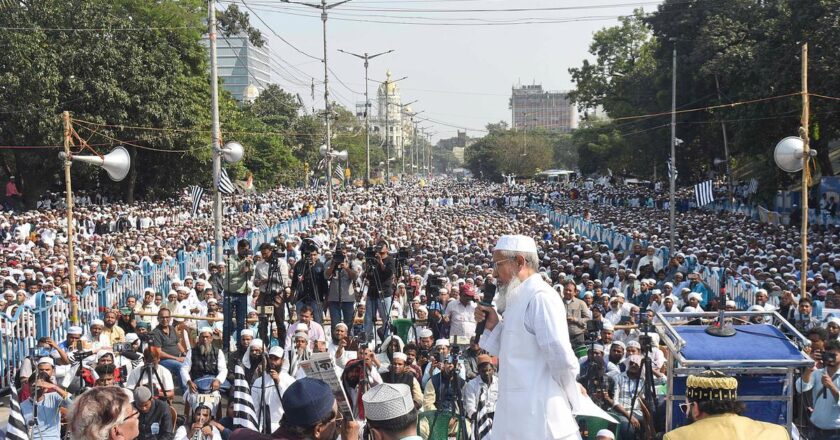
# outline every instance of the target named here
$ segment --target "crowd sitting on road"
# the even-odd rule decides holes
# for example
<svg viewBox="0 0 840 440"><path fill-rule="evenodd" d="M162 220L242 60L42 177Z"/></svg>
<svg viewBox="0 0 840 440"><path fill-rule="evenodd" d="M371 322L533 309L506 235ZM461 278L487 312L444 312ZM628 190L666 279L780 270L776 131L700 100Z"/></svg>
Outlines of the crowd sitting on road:
<svg viewBox="0 0 840 440"><path fill-rule="evenodd" d="M37 351L16 370L21 398L45 402L36 422L47 438L58 438L67 405L98 388L122 387L137 412L139 439L272 438L241 429L233 395L237 379L247 383L258 424L278 438L304 438L320 428L353 436L354 423L327 427L336 418L335 401L324 396L323 407L313 409L300 392L323 393L322 383L306 377L305 363L322 352L330 355L354 418L375 424L367 398L375 389L406 403L415 420L422 411L450 410L467 420L463 428L480 438L490 432L498 389L498 360L483 351L476 336L475 308L486 286L495 280L492 248L502 234L533 236L540 251L540 273L563 299L572 346L582 347L580 380L596 403L620 419L620 438L633 438L650 429L663 430L664 421L645 419L634 391L643 377L642 354L649 351L656 385L664 383L668 349L655 333L647 340L638 325L643 312L739 310L734 300L723 304L699 276L698 267L719 267L759 288L748 310L777 311L812 341L810 351L819 369L796 385L802 391L828 386L819 379L838 370L837 360L823 362L822 353L839 351L840 317L830 316L840 273L840 242L833 227L812 230L806 292L800 292L799 234L797 228L756 223L734 214L695 210L679 213L675 255L663 261L656 251L669 246L666 215L642 204L603 204L603 198L638 197L631 188L556 184L504 185L437 179L425 185L415 181L375 190L352 188L335 192L334 214L309 228L250 250L248 240L239 240L234 254L161 288L132 293L116 304L103 305L102 318L67 328L67 341L38 340ZM94 282L98 274L114 278L146 261L156 265L182 251L206 249L213 232L206 215L190 218L187 198L167 202L91 205L77 209L77 289ZM31 305L37 291L69 296L65 220L61 209L47 209L2 215L4 299L0 307L9 316L18 305ZM224 237L236 238L264 223L270 225L326 205L324 191L276 189L267 193L229 198ZM617 249L583 237L566 226L556 227L530 205L538 204L609 227L634 239L629 249ZM840 407L817 407L811 419L815 428L827 430L826 419L840 420ZM32 404L23 408L24 417L32 418Z"/></svg>

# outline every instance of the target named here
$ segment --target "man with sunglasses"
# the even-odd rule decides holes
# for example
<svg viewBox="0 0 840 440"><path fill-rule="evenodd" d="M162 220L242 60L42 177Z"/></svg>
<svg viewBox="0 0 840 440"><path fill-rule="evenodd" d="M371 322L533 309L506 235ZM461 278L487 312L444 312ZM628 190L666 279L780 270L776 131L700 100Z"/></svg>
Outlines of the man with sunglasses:
<svg viewBox="0 0 840 440"><path fill-rule="evenodd" d="M738 380L719 371L709 370L697 375L688 376L686 383L686 403L680 404L680 408L686 416L688 425L676 429L664 435L664 440L693 440L716 439L739 440L786 440L790 438L784 426L771 423L755 421L741 415L745 410L745 404L737 400ZM821 439L833 439L838 437L830 436L818 436L810 438ZM837 396L832 398L836 405Z"/></svg>

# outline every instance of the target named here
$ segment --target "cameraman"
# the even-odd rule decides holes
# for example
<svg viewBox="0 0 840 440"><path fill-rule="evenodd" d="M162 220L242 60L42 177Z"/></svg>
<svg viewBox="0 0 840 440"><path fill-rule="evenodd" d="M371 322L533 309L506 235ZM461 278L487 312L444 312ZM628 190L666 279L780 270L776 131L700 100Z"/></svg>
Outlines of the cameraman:
<svg viewBox="0 0 840 440"><path fill-rule="evenodd" d="M585 361L581 363L580 374L578 380L585 388L588 394L598 406L605 410L611 409L615 396L616 391L614 377L620 374L619 368L610 362L604 360L604 352L605 348L599 344L595 344L589 351Z"/></svg>
<svg viewBox="0 0 840 440"><path fill-rule="evenodd" d="M28 423L32 423L32 438L50 440L57 440L61 438L61 408L68 408L71 403L70 393L52 382L49 374L42 372L37 372L28 377L29 388L36 391L32 397L21 402L20 409L24 420ZM34 417L37 410L37 419Z"/></svg>
<svg viewBox="0 0 840 440"><path fill-rule="evenodd" d="M257 306L274 306L273 317L275 323L283 323L285 319L285 310L283 306L284 301L288 299L286 291L288 284L289 265L283 255L270 243L263 243L259 248L262 259L255 266L254 284L260 293L255 302ZM259 323L259 337L265 341L269 341L268 318L264 314L260 314ZM278 341L285 341L285 326L278 324L279 336Z"/></svg>
<svg viewBox="0 0 840 440"><path fill-rule="evenodd" d="M307 239L301 247L302 259L295 264L290 287L295 294L295 309L300 311L305 304L312 308L315 321L321 324L323 320L323 313L322 304L326 297L328 285L325 275L326 270L323 263L319 258L317 246Z"/></svg>
<svg viewBox="0 0 840 440"><path fill-rule="evenodd" d="M389 255L389 250L387 244L381 243L373 249L373 255L366 255L366 276L368 287L366 303L365 332L369 340L374 338L374 325L378 314L383 323L387 322L390 314L394 285L395 263L394 258ZM391 331L388 325L384 325L384 332L383 337L387 337Z"/></svg>
<svg viewBox="0 0 840 440"><path fill-rule="evenodd" d="M358 274L350 264L343 249L338 249L333 257L327 264L326 277L329 281L329 292L327 300L329 305L329 312L331 321L334 325L340 322L351 326L355 302L355 297L352 288L354 281L358 278Z"/></svg>
<svg viewBox="0 0 840 440"><path fill-rule="evenodd" d="M234 330L229 323L234 316L236 320L235 339L239 339L240 332L245 328L246 322L249 290L248 283L253 273L253 261L247 240L241 239L237 244L237 253L233 256L228 256L224 267L226 276L225 283L225 306L224 310L225 322L223 341L229 341Z"/></svg>

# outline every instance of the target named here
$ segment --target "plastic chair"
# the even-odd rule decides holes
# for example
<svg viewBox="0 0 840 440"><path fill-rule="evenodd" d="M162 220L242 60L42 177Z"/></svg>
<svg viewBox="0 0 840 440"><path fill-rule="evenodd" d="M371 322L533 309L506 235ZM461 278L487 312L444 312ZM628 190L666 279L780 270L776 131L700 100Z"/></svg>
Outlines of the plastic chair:
<svg viewBox="0 0 840 440"><path fill-rule="evenodd" d="M574 349L575 355L579 358L583 357L588 355L589 346L588 345L584 345Z"/></svg>
<svg viewBox="0 0 840 440"><path fill-rule="evenodd" d="M396 328L396 333L405 343L408 339L408 332L411 327L412 323L412 319L392 319L391 322L392 326Z"/></svg>
<svg viewBox="0 0 840 440"><path fill-rule="evenodd" d="M418 415L417 430L417 434L425 440L447 440L450 438L461 439L463 434L464 439L468 431L465 420L451 411L445 410L424 411Z"/></svg>

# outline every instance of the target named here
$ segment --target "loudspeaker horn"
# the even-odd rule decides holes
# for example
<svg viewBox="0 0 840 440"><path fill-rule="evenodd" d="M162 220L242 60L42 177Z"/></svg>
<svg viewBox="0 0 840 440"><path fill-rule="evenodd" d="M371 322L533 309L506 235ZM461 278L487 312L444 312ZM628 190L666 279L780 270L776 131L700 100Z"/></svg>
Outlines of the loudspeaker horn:
<svg viewBox="0 0 840 440"><path fill-rule="evenodd" d="M321 145L319 148L319 152L321 156L325 156L327 151L327 146L325 145Z"/></svg>
<svg viewBox="0 0 840 440"><path fill-rule="evenodd" d="M713 162L715 166L726 163L726 161L725 159L721 159L715 158Z"/></svg>
<svg viewBox="0 0 840 440"><path fill-rule="evenodd" d="M74 161L92 164L100 167L104 169L112 180L118 182L123 180L127 175L130 169L130 156L127 150L123 146L119 146L103 157L95 156L71 156L71 159ZM65 159L66 155L62 152L58 154L60 158Z"/></svg>
<svg viewBox="0 0 840 440"><path fill-rule="evenodd" d="M804 140L797 136L789 136L778 142L774 150L774 160L778 167L787 172L797 172L803 169Z"/></svg>
<svg viewBox="0 0 840 440"><path fill-rule="evenodd" d="M348 155L348 153L345 149L344 151L340 151L334 154L334 157L340 161L347 161Z"/></svg>
<svg viewBox="0 0 840 440"><path fill-rule="evenodd" d="M244 154L243 146L239 142L232 141L225 144L225 145L221 150L222 155L224 159L227 163L235 163L241 160Z"/></svg>

